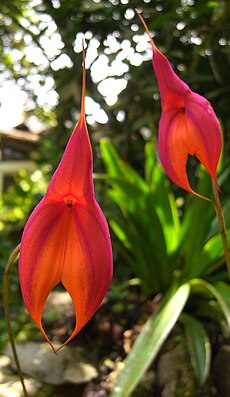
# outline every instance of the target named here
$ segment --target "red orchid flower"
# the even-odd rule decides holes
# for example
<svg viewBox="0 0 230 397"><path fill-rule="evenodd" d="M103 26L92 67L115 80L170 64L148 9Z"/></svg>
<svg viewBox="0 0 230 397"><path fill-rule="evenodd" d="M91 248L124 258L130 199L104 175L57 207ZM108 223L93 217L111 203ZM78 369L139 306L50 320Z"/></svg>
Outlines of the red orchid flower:
<svg viewBox="0 0 230 397"><path fill-rule="evenodd" d="M188 85L181 80L173 70L168 60L158 49L154 43L146 24L139 12L138 14L150 38L153 52L152 64L157 78L161 97L162 113L159 128L158 143L160 160L166 173L173 182L184 189L200 197L205 198L192 190L189 183L186 170L186 165L189 154L197 157L217 184L216 176L216 172L222 145L222 137L220 127L214 111L208 100L191 90Z"/></svg>
<svg viewBox="0 0 230 397"><path fill-rule="evenodd" d="M22 237L19 264L19 272L21 288L24 302L31 316L55 352L55 350L43 328L41 318L45 303L50 292L60 281L70 295L74 305L76 324L72 334L61 347L67 344L80 330L93 315L99 306L109 286L112 275L112 251L108 226L104 216L94 196L94 189L92 175L92 151L86 125L84 104L85 100L85 73L84 50L83 52L83 70L82 101L80 119L73 132L66 147L64 154L49 184L47 193L34 210L27 222Z"/></svg>

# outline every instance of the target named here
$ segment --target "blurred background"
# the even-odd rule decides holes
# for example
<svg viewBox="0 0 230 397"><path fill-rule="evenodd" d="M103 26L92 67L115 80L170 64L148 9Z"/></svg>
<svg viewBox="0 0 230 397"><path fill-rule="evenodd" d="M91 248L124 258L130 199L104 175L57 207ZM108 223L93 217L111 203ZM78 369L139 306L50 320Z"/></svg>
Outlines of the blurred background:
<svg viewBox="0 0 230 397"><path fill-rule="evenodd" d="M152 53L148 37L135 11L141 12L159 49L167 56L177 74L195 91L204 96L210 101L221 124L224 140L222 167L227 168L230 151L230 10L229 0L35 0L1 0L0 7L0 271L1 282L10 251L19 243L24 225L30 213L45 193L49 181L63 153L66 143L80 115L82 67L82 38L85 42L87 78L86 103L86 118L93 150L96 196L111 226L115 270L112 285L99 311L72 344L78 361L90 366L89 374L78 381L57 375L56 380L39 376L41 369L35 368L33 372L23 371L35 381L31 383L32 395L39 397L62 396L104 397L109 395L123 359L130 350L134 339L147 318L155 309L170 284L172 273L155 284L149 281L161 266L150 250L145 258L132 253L136 250L145 248L145 242L158 245L150 239L151 229L146 211L145 229L139 231L143 240L128 240L128 232L134 227L121 203L129 196L113 194L103 175L114 174L108 162L110 152L110 160L127 166L123 171L134 175L138 189L144 179L148 182L148 171L145 167L147 153L152 149L156 157L148 162L157 163L157 133L161 110L159 93L151 62ZM193 376L180 370L180 376L173 374L171 378L180 384L171 395L167 388L171 380L163 378L162 361L149 372L149 376L135 396L202 396L222 395L218 385L219 366L205 386L199 388ZM59 286L53 293L43 319L51 339L61 343L69 335L74 324L73 310L66 294ZM42 339L23 306L16 265L10 283L12 326L18 343L29 343L28 350L38 353L32 342L40 343ZM3 318L2 281L0 287L0 345L3 368L7 367L5 355L7 336ZM187 194L164 181L173 195L179 220L183 219ZM175 345L185 346L181 331L177 329L165 351L174 351ZM215 319L209 322L209 330L215 347L219 346L220 332ZM198 171L197 161L190 159L188 166L191 184L196 187ZM154 258L155 268L144 275L140 272L141 260ZM229 203L230 185L225 181L222 197ZM7 382L3 375L1 396L8 397ZM16 397L20 392L12 382L10 387ZM177 269L184 258L177 258L173 270ZM53 372L56 364L52 363L45 373ZM133 205L134 211L143 211L141 203L139 208ZM63 373L63 362L58 370ZM173 233L168 240L175 239Z"/></svg>

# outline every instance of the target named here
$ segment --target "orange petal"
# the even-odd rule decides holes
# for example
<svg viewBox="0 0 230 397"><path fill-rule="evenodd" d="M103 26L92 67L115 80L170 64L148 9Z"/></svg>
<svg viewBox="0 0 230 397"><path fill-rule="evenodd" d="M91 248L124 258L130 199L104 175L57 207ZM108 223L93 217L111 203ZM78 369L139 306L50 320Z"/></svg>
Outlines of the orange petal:
<svg viewBox="0 0 230 397"><path fill-rule="evenodd" d="M172 181L188 191L197 195L191 188L188 181L186 170L186 163L189 154L194 155L198 158L216 182L216 172L222 145L222 137L220 127L216 115L209 102L204 98L190 89L188 85L177 76L167 59L158 49L154 43L146 24L140 14L138 14L150 38L153 51L153 55L152 62L158 83L160 92L162 108L162 114L160 122L158 139L159 145L159 156L165 171Z"/></svg>
<svg viewBox="0 0 230 397"><path fill-rule="evenodd" d="M19 272L21 288L24 302L31 316L46 338L41 322L42 312L49 293L61 280L61 268L63 260L63 256L65 236L67 232L67 223L65 207L61 202L54 203L44 198L35 209L31 215L25 227L22 238L21 244L19 264Z"/></svg>
<svg viewBox="0 0 230 397"><path fill-rule="evenodd" d="M112 275L112 254L108 227L100 208L94 199L91 203L84 201L74 206L73 213L69 221L69 238L67 240L64 263L62 270L61 281L73 300L76 317L76 326L72 334L65 343L66 344L73 338L92 316L98 308L105 295L110 283Z"/></svg>
<svg viewBox="0 0 230 397"><path fill-rule="evenodd" d="M183 110L176 113L173 109L163 112L160 123L158 140L159 144L159 155L163 166L170 179L176 184L186 190L202 198L206 197L201 196L192 190L189 183L187 175L186 166L188 154L195 155L198 149L200 144L199 134L194 125L189 120Z"/></svg>
<svg viewBox="0 0 230 397"><path fill-rule="evenodd" d="M50 291L61 281L73 300L76 317L76 328L65 344L71 340L92 316L99 306L110 284L112 273L112 254L108 227L100 208L95 200L82 200L74 203L73 207L69 208L64 201L54 203L46 198L41 201L32 214L24 230L21 246L19 269L21 287L25 304L31 316L51 345L52 345L44 331L41 322L42 314L46 300Z"/></svg>
<svg viewBox="0 0 230 397"><path fill-rule="evenodd" d="M80 118L69 140L62 158L50 182L47 193L50 198L61 198L65 196L69 193L75 197L82 197L90 192L92 196L94 192L92 174L93 168L92 151L86 124L85 119L85 73L84 50L83 53L83 72L82 95L81 111Z"/></svg>
<svg viewBox="0 0 230 397"><path fill-rule="evenodd" d="M92 175L92 152L85 120L84 107L85 85L85 78L84 55L83 58L83 73L82 106L80 119L72 134L60 163L50 182L46 195L34 210L26 224L22 237L19 270L21 288L25 304L31 316L42 332L44 336L53 347L42 327L41 320L43 310L49 292L61 281L72 298L76 316L76 326L72 334L64 344L70 341L91 317L99 306L110 284L112 273L112 252L108 226L103 214L94 198L94 191Z"/></svg>

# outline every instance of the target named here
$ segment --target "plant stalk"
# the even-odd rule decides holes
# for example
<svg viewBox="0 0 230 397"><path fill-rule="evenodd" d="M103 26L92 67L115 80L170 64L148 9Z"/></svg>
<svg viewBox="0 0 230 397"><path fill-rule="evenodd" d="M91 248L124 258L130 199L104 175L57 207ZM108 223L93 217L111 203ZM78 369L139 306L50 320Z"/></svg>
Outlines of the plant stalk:
<svg viewBox="0 0 230 397"><path fill-rule="evenodd" d="M19 254L20 250L20 243L13 251L10 256L7 263L4 273L3 292L4 309L6 326L10 344L11 344L12 351L16 366L19 378L22 386L24 397L28 397L28 394L26 389L24 380L21 368L16 349L12 330L10 321L9 298L9 277L12 270L13 266L16 262L18 259Z"/></svg>
<svg viewBox="0 0 230 397"><path fill-rule="evenodd" d="M214 199L214 203L217 216L219 222L220 230L224 252L227 268L229 280L230 280L230 256L228 246L226 231L225 221L221 206L220 200L218 187L215 181L212 178L212 187Z"/></svg>

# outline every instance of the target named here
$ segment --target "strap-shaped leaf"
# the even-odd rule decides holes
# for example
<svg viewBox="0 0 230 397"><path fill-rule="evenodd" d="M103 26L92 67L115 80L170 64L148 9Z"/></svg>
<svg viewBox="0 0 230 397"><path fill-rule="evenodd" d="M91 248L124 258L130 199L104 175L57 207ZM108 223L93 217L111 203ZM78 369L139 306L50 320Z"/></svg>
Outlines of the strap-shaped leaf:
<svg viewBox="0 0 230 397"><path fill-rule="evenodd" d="M193 276L193 263L196 263L199 257L200 251L206 240L206 237L210 228L210 223L215 214L214 206L208 201L198 199L190 195L187 196L184 214L181 227L181 254L184 256L186 268L185 269L192 278ZM211 185L211 179L207 172L200 168L199 183L196 189L202 195L206 197L210 197Z"/></svg>
<svg viewBox="0 0 230 397"><path fill-rule="evenodd" d="M123 176L131 183L146 193L148 191L148 187L146 183L142 177L127 163L122 160L111 142L103 138L100 142L100 148L103 160L107 171L110 176L115 177L119 177Z"/></svg>
<svg viewBox="0 0 230 397"><path fill-rule="evenodd" d="M211 348L209 339L205 329L200 321L196 319L192 316L184 313L181 317L181 320L183 324L188 347L194 371L197 378L200 383L204 383L209 373L211 360Z"/></svg>
<svg viewBox="0 0 230 397"><path fill-rule="evenodd" d="M169 180L164 171L159 163L157 163L154 148L152 147L152 143L147 143L145 146L145 177L150 189L151 193L151 197L152 203L161 223L165 238L167 252L169 255L177 249L179 241L180 228L180 224L175 199L172 193L170 186Z"/></svg>
<svg viewBox="0 0 230 397"><path fill-rule="evenodd" d="M194 275L203 275L205 271L211 272L209 271L215 270L219 263L221 264L222 263L221 258L224 262L224 255L222 239L220 234L217 234L209 240L207 242L202 249L199 257L199 261L197 261L196 267L195 264L193 268L194 270ZM227 237L228 245L230 248L230 230L227 231Z"/></svg>
<svg viewBox="0 0 230 397"><path fill-rule="evenodd" d="M140 380L144 373L150 365L157 355L163 344L179 317L188 299L190 291L190 287L189 283L187 283L179 286L174 284L169 292L165 297L160 306L158 311L153 314L146 323L136 340L130 353L124 362L125 366L110 397L128 397Z"/></svg>
<svg viewBox="0 0 230 397"><path fill-rule="evenodd" d="M206 281L202 279L194 279L190 281L191 286L194 285L200 285L209 290L213 296L214 296L218 303L227 321L227 323L230 330L230 286L229 286L223 282L216 283L215 285L211 284Z"/></svg>
<svg viewBox="0 0 230 397"><path fill-rule="evenodd" d="M156 164L157 160L154 148L152 142L147 142L145 146L145 179L148 184L151 185L152 180L152 176L154 168Z"/></svg>

